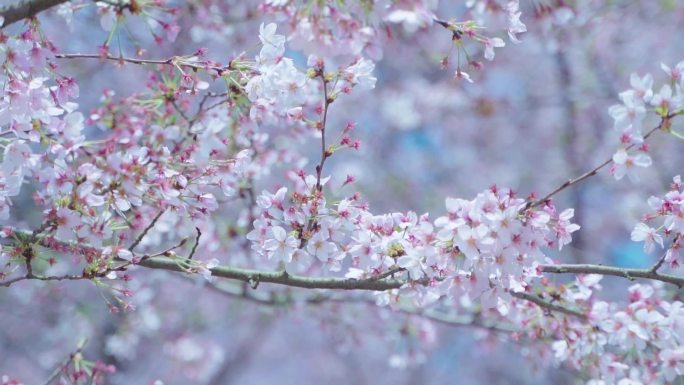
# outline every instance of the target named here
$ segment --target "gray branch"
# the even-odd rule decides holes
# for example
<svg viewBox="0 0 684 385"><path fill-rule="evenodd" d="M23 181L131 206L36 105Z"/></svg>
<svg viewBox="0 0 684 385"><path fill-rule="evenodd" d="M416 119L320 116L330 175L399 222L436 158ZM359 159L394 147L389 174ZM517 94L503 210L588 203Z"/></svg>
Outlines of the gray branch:
<svg viewBox="0 0 684 385"><path fill-rule="evenodd" d="M270 283L301 288L316 289L356 290L381 291L398 288L407 282L401 280L369 278L363 279L356 279L332 277L309 277L289 274L285 271L271 272L224 266L217 266L211 270L212 276L241 281L254 285L261 283ZM138 264L143 267L181 272L187 271L175 260L165 257L153 257L145 259Z"/></svg>
<svg viewBox="0 0 684 385"><path fill-rule="evenodd" d="M338 277L313 277L289 274L286 270L273 272L226 266L218 266L211 269L212 276L228 279L241 281L249 285L254 289L261 283L269 283L286 286L311 289L355 290L368 291L382 291L399 288L410 282L405 279L396 279L385 276L357 279ZM544 273L558 274L597 274L608 275L626 278L632 280L639 278L661 281L675 285L679 287L684 287L684 277L658 273L657 268L643 269L632 269L610 266L583 264L540 265L541 269ZM142 267L189 273L191 260L185 258L162 256L157 254L153 256L144 256L137 265ZM47 248L54 247L55 242L67 249L93 249L90 245L59 241L52 238L38 235L34 232L26 230L13 229L13 236L19 243L40 245ZM569 309L528 293L510 293L515 297L533 302L539 306L553 311L557 311L582 318L587 317L579 310ZM98 277L84 275L80 276L37 277L31 275L0 282L0 286L9 287L12 283L29 279L60 280L93 279ZM112 270L124 270L130 266L128 262ZM414 281L415 284L421 284L421 281Z"/></svg>
<svg viewBox="0 0 684 385"><path fill-rule="evenodd" d="M684 287L684 277L658 273L657 271L652 268L643 269L625 268L610 266L587 264L561 264L557 265L541 265L542 272L557 274L595 274L615 276L633 280L637 278L655 280L675 285L679 288Z"/></svg>
<svg viewBox="0 0 684 385"><path fill-rule="evenodd" d="M256 291L251 291L245 286L230 285L221 283L214 283L207 286L213 290L223 295L260 304L265 306L280 307L293 305L297 303L304 303L310 305L317 305L323 303L334 302L372 306L377 306L374 300L365 296L336 296L324 294L317 294L296 298L290 293L280 293L276 291L260 293ZM485 322L474 315L453 315L430 309L422 309L409 307L404 304L392 310L409 315L413 315L446 325L453 326L475 328L504 333L513 333L519 330L511 325Z"/></svg>
<svg viewBox="0 0 684 385"><path fill-rule="evenodd" d="M14 23L27 18L30 18L43 11L68 1L70 0L23 0L13 4L0 7L0 16L4 18L4 24L1 25L0 28L4 28Z"/></svg>

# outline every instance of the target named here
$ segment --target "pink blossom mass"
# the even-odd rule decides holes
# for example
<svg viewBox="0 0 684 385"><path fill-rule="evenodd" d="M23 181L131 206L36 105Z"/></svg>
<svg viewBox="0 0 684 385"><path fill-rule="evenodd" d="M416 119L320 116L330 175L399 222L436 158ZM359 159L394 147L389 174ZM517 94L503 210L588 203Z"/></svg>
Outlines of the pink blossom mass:
<svg viewBox="0 0 684 385"><path fill-rule="evenodd" d="M684 2L669 0L602 1L576 0L6 0L0 12L0 385L155 384L513 384L662 385L684 383L684 181L684 39Z"/></svg>

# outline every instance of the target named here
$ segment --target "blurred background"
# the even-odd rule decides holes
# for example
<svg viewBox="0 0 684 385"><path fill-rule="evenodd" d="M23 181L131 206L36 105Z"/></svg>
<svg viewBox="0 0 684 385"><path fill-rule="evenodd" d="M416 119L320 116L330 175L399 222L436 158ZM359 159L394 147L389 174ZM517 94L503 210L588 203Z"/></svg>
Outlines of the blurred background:
<svg viewBox="0 0 684 385"><path fill-rule="evenodd" d="M528 29L517 46L508 42L480 72L467 69L475 83L454 80L455 62L441 70L440 61L450 49L451 34L437 26L410 34L396 27L376 64L377 88L342 98L331 107L329 126L340 131L349 120L357 122L356 135L363 141L359 152L344 151L332 158L328 171L337 177L352 174L358 179L356 185L375 213L411 210L440 216L446 196L469 198L492 185L512 188L522 196L547 193L567 179L586 172L612 155L619 142L607 109L618 102L617 93L628 88L630 73L654 73L656 89L668 80L659 63L673 66L684 58L684 2L673 0L521 0L522 18ZM7 373L29 384L42 383L83 337L88 339L86 355L116 365L118 371L106 381L112 384L146 384L160 379L166 384L540 384L573 384L580 378L569 369L540 366L534 349L473 329L433 324L364 306L332 304L273 308L210 291L198 280L160 271L145 271L145 279L131 281L136 312L110 314L93 284L86 282L48 283L27 281L0 290L0 375ZM566 262L601 263L633 267L648 267L656 256L643 254L641 245L629 241L630 231L646 208L646 198L666 192L672 177L684 171L684 143L660 133L650 141L654 166L640 173L642 182L616 181L606 171L556 196L557 207L573 207L581 230L573 235L573 243L553 257ZM260 14L257 2L232 0L189 0L179 15L180 32L174 44L147 44L149 57L162 58L193 53L198 47L208 47L210 58L224 63L244 50L255 56L259 23L273 17ZM91 61L76 61L63 64L61 71L80 80L80 105L83 112L96 108L104 88L124 97L138 91L149 69ZM54 10L39 15L43 28L62 52L93 53L106 37L94 12L77 13L69 24ZM414 351L410 341L401 338L405 324L422 336L421 365L389 365L396 352ZM15 199L17 222L32 223L37 217L29 192ZM460 1L441 1L437 14L443 19L467 19L468 11ZM621 300L627 283L605 278L603 297ZM317 141L313 138L298 144L310 158L309 167L316 161ZM277 171L259 181L259 188L273 189L285 176ZM293 49L287 53L304 66L307 53ZM123 52L135 52L125 41Z"/></svg>

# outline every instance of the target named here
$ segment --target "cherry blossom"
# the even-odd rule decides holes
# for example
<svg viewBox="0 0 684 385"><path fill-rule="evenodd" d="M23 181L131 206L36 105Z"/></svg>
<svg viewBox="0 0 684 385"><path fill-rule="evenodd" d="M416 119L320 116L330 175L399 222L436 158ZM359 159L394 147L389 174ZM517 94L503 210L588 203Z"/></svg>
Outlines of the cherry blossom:
<svg viewBox="0 0 684 385"><path fill-rule="evenodd" d="M655 243L659 244L662 249L663 245L663 240L662 236L657 233L656 229L650 227L643 223L638 223L635 227L631 234L632 241L639 242L644 242L644 252L651 253L654 249Z"/></svg>
<svg viewBox="0 0 684 385"><path fill-rule="evenodd" d="M272 238L267 239L264 245L264 249L268 252L268 258L271 259L281 260L285 262L291 262L294 250L298 246L298 242L292 235L288 235L282 227L276 226L270 229Z"/></svg>
<svg viewBox="0 0 684 385"><path fill-rule="evenodd" d="M520 344L521 359L543 372L561 364L589 384L667 384L684 376L684 308L677 290L683 286L684 186L678 175L665 192L657 182L679 165L680 116L684 110L684 64L660 65L666 75L641 72L649 60L640 57L629 63L609 55L620 50L625 26L647 35L643 20L611 5L603 11L591 2L523 4L516 0L469 0L459 6L435 0L376 1L204 0L184 4L152 1L62 3L54 14L28 3L11 4L0 19L0 150L0 290L9 330L23 332L25 321L45 351L36 353L29 343L26 356L40 358L41 369L55 369L48 382L78 383L131 382L145 345L161 344L156 368L179 367L164 382L219 383L232 366L231 357L260 357L283 346L260 348L274 319L290 317L274 338L328 334L335 349L349 353L371 348L375 361L351 366L376 368L376 361L403 370L428 363L451 326L473 328L469 349L490 354L499 343ZM590 70L575 57L585 55L586 32L594 38ZM30 360L12 357L7 360L25 375ZM680 12L663 13L664 5L649 10L672 22ZM677 47L668 34L658 34L663 50ZM617 181L627 176L633 184L604 181L594 175L610 173ZM628 234L649 256L621 244ZM77 333L91 336L93 348L72 340ZM10 355L24 342L6 335ZM68 40L57 33L66 23L72 29ZM628 89L611 96L614 86L624 82ZM118 366L91 360L91 352ZM635 39L633 57L645 51ZM20 383L8 374L2 384ZM550 95L556 81L563 93Z"/></svg>
<svg viewBox="0 0 684 385"><path fill-rule="evenodd" d="M626 175L634 182L638 182L639 178L636 167L640 167L645 168L651 166L652 162L650 156L644 153L638 153L634 155L628 154L626 150L620 148L613 156L613 166L610 170L618 181Z"/></svg>

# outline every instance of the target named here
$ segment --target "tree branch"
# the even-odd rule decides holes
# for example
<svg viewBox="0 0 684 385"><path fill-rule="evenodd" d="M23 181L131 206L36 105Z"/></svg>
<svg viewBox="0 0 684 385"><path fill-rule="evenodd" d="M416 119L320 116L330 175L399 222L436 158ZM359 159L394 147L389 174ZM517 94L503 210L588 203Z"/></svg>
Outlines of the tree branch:
<svg viewBox="0 0 684 385"><path fill-rule="evenodd" d="M95 278L94 276L76 275L49 276L32 275L26 274L28 275L18 277L5 281L0 282L0 287L8 287L17 282L25 280L34 280L51 281L74 280L78 280L91 279Z"/></svg>
<svg viewBox="0 0 684 385"><path fill-rule="evenodd" d="M251 284L258 283L270 283L301 288L316 289L356 290L377 291L382 291L399 288L407 282L394 279L388 280L378 280L374 278L362 279L356 279L332 277L313 277L292 275L284 271L272 272L223 266L218 266L211 269L212 276L236 280ZM138 266L180 272L188 271L179 263L182 259L176 260L164 257L151 257L141 261Z"/></svg>
<svg viewBox="0 0 684 385"><path fill-rule="evenodd" d="M121 56L105 55L96 54L66 53L57 53L53 56L58 59L94 59L115 61L121 63L130 63L140 65L168 65L195 70L215 71L218 76L222 75L227 71L232 70L231 64L224 66L213 65L212 63L199 61L190 61L185 59L188 57L176 56L165 59L147 59L129 58Z"/></svg>
<svg viewBox="0 0 684 385"><path fill-rule="evenodd" d="M55 369L47 380L42 385L48 385L57 379L62 372L64 370L80 355L83 349L87 343L87 339L82 339L79 343L76 350L70 354L68 359L63 362Z"/></svg>
<svg viewBox="0 0 684 385"><path fill-rule="evenodd" d="M70 0L24 0L13 4L4 6L0 10L0 16L4 18L4 24L0 25L0 29L4 28L14 23L27 18L30 18L43 11L68 1Z"/></svg>
<svg viewBox="0 0 684 385"><path fill-rule="evenodd" d="M613 162L612 156L591 170L573 179L570 179L566 181L551 192L546 195L542 198L535 200L530 200L524 207L522 211L542 205L554 196L569 187L579 183L588 178L597 174L602 169ZM644 135L644 141L650 137L654 132L666 126L675 115L671 114L661 118L660 123L649 131ZM626 150L632 149L635 145L634 143L626 148Z"/></svg>
<svg viewBox="0 0 684 385"><path fill-rule="evenodd" d="M657 273L658 269L663 265L668 254L665 252L654 264L649 270L653 273ZM670 247L671 248L676 245L679 240L681 234L677 234L674 238Z"/></svg>
<svg viewBox="0 0 684 385"><path fill-rule="evenodd" d="M148 225L138 236L132 243L128 248L129 252L130 250L132 253L136 246L140 243L150 230L154 227L156 223L163 214L164 214L165 210L160 210L158 213L152 220Z"/></svg>
<svg viewBox="0 0 684 385"><path fill-rule="evenodd" d="M193 257L196 251L199 244L200 238L202 234L200 229L198 228L200 227L195 227L196 231L196 237L195 242L187 259L191 260Z"/></svg>
<svg viewBox="0 0 684 385"><path fill-rule="evenodd" d="M329 107L332 101L329 97L328 94L327 84L328 82L322 70L320 76L322 81L323 97L324 99L322 116L319 123L321 134L321 159L319 165L316 166L316 190L322 193L322 187L320 182L323 169L325 162L329 156L326 146L326 124Z"/></svg>
<svg viewBox="0 0 684 385"><path fill-rule="evenodd" d="M578 310L571 309L548 301L536 295L530 293L522 292L509 292L514 297L525 300L531 302L544 309L545 309L562 313L580 318L584 320L588 318L584 313Z"/></svg>
<svg viewBox="0 0 684 385"><path fill-rule="evenodd" d="M317 294L298 299L286 293L271 292L261 296L258 292L248 290L243 286L210 284L210 287L215 291L221 294L238 299L250 301L262 305L275 307L292 305L298 303L304 303L310 305L315 305L328 302L337 302L361 304L377 306L374 301L364 297L343 297ZM458 316L446 314L435 310L425 310L415 309L404 306L400 306L396 311L409 315L414 315L439 323L452 326L478 328L495 332L512 333L518 331L510 325L483 322L472 316Z"/></svg>
<svg viewBox="0 0 684 385"><path fill-rule="evenodd" d="M676 286L680 288L684 287L684 277L665 274L661 274L651 268L644 269L624 268L610 266L586 264L561 264L557 265L541 265L541 270L546 273L561 274L596 274L614 276L625 278L632 280L639 278L665 282Z"/></svg>
<svg viewBox="0 0 684 385"><path fill-rule="evenodd" d="M262 283L271 283L286 286L310 289L354 290L369 291L383 291L400 288L405 285L412 283L404 279L397 279L386 277L382 279L375 277L360 279L337 277L316 277L292 275L284 271L273 272L225 266L218 266L210 269L212 276L240 281L255 287ZM680 287L684 287L684 277L661 274L651 268L647 269L632 269L610 266L583 264L540 265L542 272L557 274L596 274L616 276L629 279L642 278L666 282ZM187 273L192 268L190 259L175 257L162 256L158 253L151 256L145 256L137 265L148 268ZM37 244L49 248L57 243L67 250L92 249L92 246L59 241L49 237L38 237L31 231L14 229L13 233L24 242ZM555 304L533 294L510 292L512 296L532 302L544 308L583 318L587 318L582 312ZM86 276L34 277L26 276L0 282L0 286L8 287L15 282L28 279L56 280L71 279L69 280L97 278ZM116 270L125 269L129 264L120 267L111 269ZM412 282L420 284L420 280Z"/></svg>

